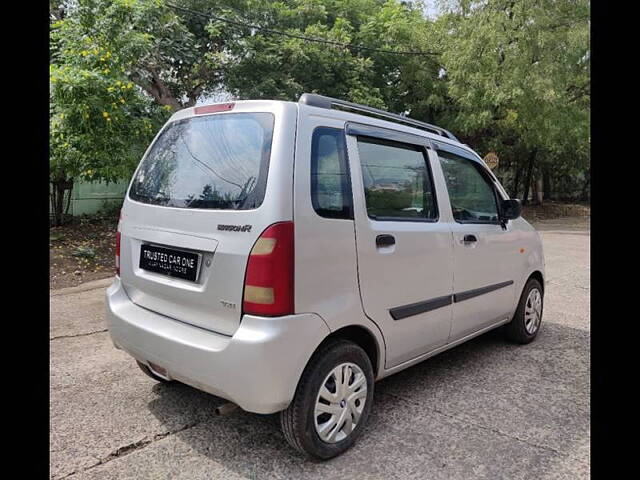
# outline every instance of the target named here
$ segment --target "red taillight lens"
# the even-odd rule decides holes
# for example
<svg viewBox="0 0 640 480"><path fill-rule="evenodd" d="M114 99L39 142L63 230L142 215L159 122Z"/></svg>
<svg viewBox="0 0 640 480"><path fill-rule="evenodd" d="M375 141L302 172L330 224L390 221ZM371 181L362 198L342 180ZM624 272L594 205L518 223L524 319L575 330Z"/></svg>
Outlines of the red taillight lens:
<svg viewBox="0 0 640 480"><path fill-rule="evenodd" d="M270 226L263 232L254 245L249 256L245 279L243 305L243 313L265 316L280 316L294 313L294 222L280 222Z"/></svg>
<svg viewBox="0 0 640 480"><path fill-rule="evenodd" d="M120 274L120 247L121 235L120 231L116 231L116 246L115 259L116 275L119 276Z"/></svg>
<svg viewBox="0 0 640 480"><path fill-rule="evenodd" d="M120 256L121 234L121 226L122 212L120 212L120 218L118 223L116 235L115 258L116 275L119 276L120 274Z"/></svg>

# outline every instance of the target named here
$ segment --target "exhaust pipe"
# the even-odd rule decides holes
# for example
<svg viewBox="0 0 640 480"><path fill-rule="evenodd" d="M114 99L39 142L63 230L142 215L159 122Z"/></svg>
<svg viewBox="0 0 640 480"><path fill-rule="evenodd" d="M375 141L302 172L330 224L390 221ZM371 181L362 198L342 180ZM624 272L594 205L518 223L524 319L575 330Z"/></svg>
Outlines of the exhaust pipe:
<svg viewBox="0 0 640 480"><path fill-rule="evenodd" d="M214 413L219 416L223 415L227 415L231 413L237 409L238 405L234 403L229 402L215 408Z"/></svg>

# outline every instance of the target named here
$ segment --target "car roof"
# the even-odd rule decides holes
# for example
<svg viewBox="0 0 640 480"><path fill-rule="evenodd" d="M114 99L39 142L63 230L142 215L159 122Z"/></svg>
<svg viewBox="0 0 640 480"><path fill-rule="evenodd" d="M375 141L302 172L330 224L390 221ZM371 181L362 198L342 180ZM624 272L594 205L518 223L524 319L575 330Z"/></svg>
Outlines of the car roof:
<svg viewBox="0 0 640 480"><path fill-rule="evenodd" d="M294 105L302 112L306 112L318 116L354 122L425 137L437 143L446 144L462 149L471 154L475 160L483 163L481 157L467 145L462 143L449 132L434 125L393 114L389 114L389 119L380 118L355 111L350 111L319 106L305 102L294 102L279 100L235 100L228 102L220 102L189 107L176 112L169 118L168 123L196 116L197 110L206 107L224 106L233 104L233 108L240 107L239 111L248 112L255 108L259 110L274 104L287 104ZM454 138L418 127L425 125L445 132ZM364 107L363 113L369 111L387 113L381 110ZM221 114L230 112L230 110L224 110L213 114ZM414 125L403 123L406 121L415 123ZM325 99L331 99L329 97L316 96ZM348 102L344 104L355 105Z"/></svg>

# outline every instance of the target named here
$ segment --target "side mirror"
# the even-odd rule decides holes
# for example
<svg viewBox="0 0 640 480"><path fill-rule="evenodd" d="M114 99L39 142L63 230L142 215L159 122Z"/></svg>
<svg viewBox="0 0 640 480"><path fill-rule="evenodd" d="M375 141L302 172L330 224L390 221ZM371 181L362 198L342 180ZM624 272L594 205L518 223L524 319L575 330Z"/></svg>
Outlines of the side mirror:
<svg viewBox="0 0 640 480"><path fill-rule="evenodd" d="M505 220L514 220L520 217L522 212L522 206L520 200L516 199L506 199L508 200L503 200L501 205L502 209L502 218Z"/></svg>

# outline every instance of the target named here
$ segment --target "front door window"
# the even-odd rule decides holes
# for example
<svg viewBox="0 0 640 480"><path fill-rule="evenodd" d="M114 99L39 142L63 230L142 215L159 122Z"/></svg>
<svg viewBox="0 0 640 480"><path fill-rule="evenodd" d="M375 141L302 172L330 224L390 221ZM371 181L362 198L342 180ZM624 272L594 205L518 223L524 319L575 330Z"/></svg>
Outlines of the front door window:
<svg viewBox="0 0 640 480"><path fill-rule="evenodd" d="M481 170L482 166L471 160L447 151L437 151L444 175L455 220L460 223L498 223L498 209L495 190Z"/></svg>

